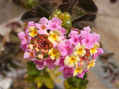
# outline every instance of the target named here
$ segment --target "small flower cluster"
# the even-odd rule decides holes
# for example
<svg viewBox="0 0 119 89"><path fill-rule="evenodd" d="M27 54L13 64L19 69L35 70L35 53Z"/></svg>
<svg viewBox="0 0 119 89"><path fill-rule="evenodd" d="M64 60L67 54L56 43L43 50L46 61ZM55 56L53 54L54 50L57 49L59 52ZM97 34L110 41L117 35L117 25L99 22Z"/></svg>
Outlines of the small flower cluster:
<svg viewBox="0 0 119 89"><path fill-rule="evenodd" d="M19 33L18 36L21 41L21 43L20 47L25 51L24 55L24 59L25 58L29 59L35 63L38 70L41 70L45 68L43 67L47 67L51 69L55 68L57 65L59 69L63 74L65 79L66 78L67 78L75 76L82 78L87 71L88 73L88 69L89 69L95 65L96 60L97 56L103 53L102 47L101 49L100 46L99 41L100 37L99 34L89 32L91 31L90 27L86 27L82 29L84 30L79 31L79 29L73 28L71 30L69 34L67 36L66 33L66 29L62 27L62 21L57 17L53 17L52 19L48 20L47 18L43 17L42 17L39 22L40 23L36 23L32 21L30 22L28 22L27 27L25 31Z"/></svg>

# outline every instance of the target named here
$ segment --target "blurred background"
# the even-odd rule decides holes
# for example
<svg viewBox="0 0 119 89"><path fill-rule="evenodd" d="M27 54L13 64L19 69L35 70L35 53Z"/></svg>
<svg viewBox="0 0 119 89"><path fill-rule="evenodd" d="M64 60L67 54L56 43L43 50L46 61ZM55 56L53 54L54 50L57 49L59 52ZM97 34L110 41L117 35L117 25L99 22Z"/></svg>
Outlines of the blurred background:
<svg viewBox="0 0 119 89"><path fill-rule="evenodd" d="M91 26L92 31L96 31L95 32L100 34L101 38L100 42L104 50L104 54L102 55L97 59L96 66L90 70L84 78L84 79L72 78L65 80L63 78L61 74L62 73L57 72L57 70L54 71L48 70L47 73L43 73L47 76L42 75L42 73L38 71L37 70L33 64L27 60L23 59L23 51L19 48L20 42L17 36L17 33L23 30L26 22L28 20L35 17L37 13L32 8L39 6L46 9L51 11L57 8L64 10L64 6L69 5L71 0L0 0L0 89L119 89L119 0L79 0L79 1L75 3L72 14L73 18L72 20L73 24L72 25L81 29L85 26ZM43 80L40 78L44 76Z"/></svg>

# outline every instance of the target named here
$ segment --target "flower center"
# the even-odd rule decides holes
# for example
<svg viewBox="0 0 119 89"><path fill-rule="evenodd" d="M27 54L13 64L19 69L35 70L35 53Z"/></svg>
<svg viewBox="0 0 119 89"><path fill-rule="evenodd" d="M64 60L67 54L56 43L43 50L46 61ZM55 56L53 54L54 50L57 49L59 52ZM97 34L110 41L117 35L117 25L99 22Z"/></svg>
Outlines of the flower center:
<svg viewBox="0 0 119 89"><path fill-rule="evenodd" d="M44 25L41 26L42 30L43 30L47 27Z"/></svg>

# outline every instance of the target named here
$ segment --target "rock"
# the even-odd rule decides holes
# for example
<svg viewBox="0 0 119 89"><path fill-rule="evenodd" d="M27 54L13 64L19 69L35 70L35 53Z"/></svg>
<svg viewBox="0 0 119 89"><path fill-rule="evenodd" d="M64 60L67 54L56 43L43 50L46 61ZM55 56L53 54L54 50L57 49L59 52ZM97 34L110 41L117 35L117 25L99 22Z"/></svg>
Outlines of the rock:
<svg viewBox="0 0 119 89"><path fill-rule="evenodd" d="M9 89L13 82L13 80L9 77L5 77L7 78L0 78L0 89Z"/></svg>
<svg viewBox="0 0 119 89"><path fill-rule="evenodd" d="M10 30L6 27L7 24L13 21L20 21L22 15L26 10L22 8L17 6L11 2L10 2L7 0L0 0L0 34L3 35L7 34Z"/></svg>

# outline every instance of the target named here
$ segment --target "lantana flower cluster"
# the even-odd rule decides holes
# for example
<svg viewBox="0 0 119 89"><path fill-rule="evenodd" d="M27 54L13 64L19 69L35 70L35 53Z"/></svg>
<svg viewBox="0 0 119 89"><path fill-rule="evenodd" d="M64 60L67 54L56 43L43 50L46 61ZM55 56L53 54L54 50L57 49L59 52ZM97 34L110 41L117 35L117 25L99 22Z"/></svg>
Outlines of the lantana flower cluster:
<svg viewBox="0 0 119 89"><path fill-rule="evenodd" d="M33 21L28 22L26 30L19 33L18 36L21 41L21 43L20 47L25 51L24 56L24 58L28 59L34 62L35 63L38 70L42 70L46 67L50 69L53 69L58 66L60 72L61 71L63 74L64 78L67 78L77 76L81 78L83 78L84 75L90 68L95 66L95 64L97 56L102 54L103 52L102 48L100 48L100 46L99 42L100 38L99 34L94 33L91 33L91 31L90 27L86 27L81 30L74 28L71 29L69 34L67 36L66 33L66 29L62 27L62 21L57 17L53 17L52 19L48 20L47 18L43 17L42 17L38 23L36 23Z"/></svg>

